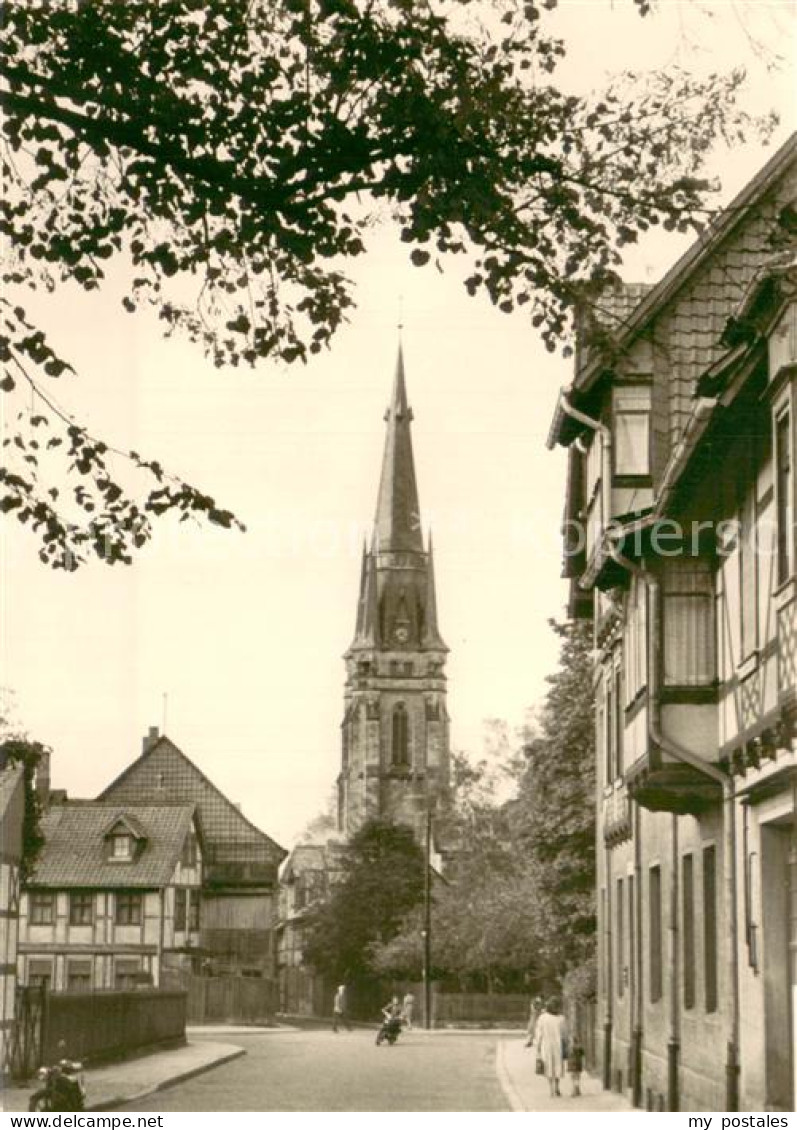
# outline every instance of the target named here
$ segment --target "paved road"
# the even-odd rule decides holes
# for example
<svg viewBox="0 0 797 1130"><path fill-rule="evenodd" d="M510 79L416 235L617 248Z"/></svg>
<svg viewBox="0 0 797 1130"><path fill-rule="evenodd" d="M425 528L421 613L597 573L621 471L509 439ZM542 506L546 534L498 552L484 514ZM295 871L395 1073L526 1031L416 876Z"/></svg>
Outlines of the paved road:
<svg viewBox="0 0 797 1130"><path fill-rule="evenodd" d="M373 1030L357 1029L350 1033L323 1031L278 1032L236 1036L230 1041L246 1048L247 1055L123 1109L163 1111L506 1111L510 1109L496 1076L496 1037L486 1034L404 1033L396 1046L375 1047Z"/></svg>

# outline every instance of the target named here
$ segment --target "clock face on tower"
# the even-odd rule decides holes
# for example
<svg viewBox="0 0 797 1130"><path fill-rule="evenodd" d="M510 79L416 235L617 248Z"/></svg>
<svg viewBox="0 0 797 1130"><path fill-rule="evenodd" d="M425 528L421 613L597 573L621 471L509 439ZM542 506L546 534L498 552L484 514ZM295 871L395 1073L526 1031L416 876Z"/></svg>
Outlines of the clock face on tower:
<svg viewBox="0 0 797 1130"><path fill-rule="evenodd" d="M399 643L406 643L409 637L409 632L407 626L398 626L394 632L394 638Z"/></svg>

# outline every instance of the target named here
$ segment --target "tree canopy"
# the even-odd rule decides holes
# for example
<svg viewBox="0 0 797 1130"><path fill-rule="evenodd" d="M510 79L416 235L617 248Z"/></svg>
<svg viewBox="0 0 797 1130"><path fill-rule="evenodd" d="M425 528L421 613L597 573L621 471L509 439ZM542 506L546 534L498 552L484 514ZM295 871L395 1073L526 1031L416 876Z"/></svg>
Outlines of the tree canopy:
<svg viewBox="0 0 797 1130"><path fill-rule="evenodd" d="M372 973L370 954L374 944L388 942L397 934L405 918L424 896L424 857L411 829L378 818L367 822L350 840L343 858L343 875L326 902L311 915L304 955L309 964L334 980L347 982L369 977Z"/></svg>
<svg viewBox="0 0 797 1130"><path fill-rule="evenodd" d="M182 331L220 365L300 361L326 347L355 304L345 264L365 252L369 227L385 215L395 220L415 265L467 255L466 287L507 311L523 305L550 348L566 335L575 304L598 294L615 275L622 248L656 223L682 230L702 222L709 186L700 173L705 154L721 135L739 142L756 124L737 108L742 71L697 80L675 68L644 78L623 74L595 97L577 96L557 86L553 75L567 47L546 28L558 0L371 0L129 0L63 0L41 5L9 0L1 27L4 197L0 204L0 230L9 250L4 286L55 288L67 281L96 290L117 259L130 269L125 308L153 304L167 332ZM42 559L54 567L74 568L91 553L122 563L151 536L153 519L163 514L199 515L228 528L236 519L205 493L169 476L158 460L113 450L59 410L48 388L72 369L28 315L23 297L2 295L1 388L35 390L7 447L17 462L2 471L0 507L40 532ZM128 456L139 475L118 471L117 456ZM648 0L625 0L646 14Z"/></svg>

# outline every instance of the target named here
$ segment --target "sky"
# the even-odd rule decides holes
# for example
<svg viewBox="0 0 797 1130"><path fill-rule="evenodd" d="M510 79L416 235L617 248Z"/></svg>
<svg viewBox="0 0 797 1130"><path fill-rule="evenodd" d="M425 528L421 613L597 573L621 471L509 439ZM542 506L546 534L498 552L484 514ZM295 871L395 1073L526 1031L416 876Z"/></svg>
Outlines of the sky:
<svg viewBox="0 0 797 1130"><path fill-rule="evenodd" d="M564 614L558 534L563 501L564 459L544 446L558 389L570 380L570 363L546 352L521 311L507 316L466 295L457 276L412 267L394 231L386 226L354 269L358 306L328 352L303 368L264 364L254 371L217 370L183 339L164 339L154 317L123 313L118 275L96 296L67 287L29 306L81 375L57 386L58 401L109 442L151 456L234 511L248 526L245 534L164 522L131 568L92 565L72 574L46 570L28 533L9 521L3 530L1 682L13 691L17 717L31 736L53 746L53 784L76 796L94 796L139 753L146 728L158 725L260 827L287 848L325 805L339 767L345 653L354 629L361 545L373 519L384 434L383 416L391 388L401 322L422 518L434 534L440 627L450 650L448 673L453 747L479 755L486 719L500 718L516 729L545 693L545 678L557 665L557 643L547 619ZM556 17L570 47L563 77L577 89L601 84L606 73L626 67L687 63L702 70L749 62L752 110L778 105L784 117L775 144L793 129L793 71L768 72L752 35L795 57L784 31L795 28L794 3L706 4L665 3L656 23L640 20L624 0L570 0ZM674 236L636 249L623 272L630 281L656 281L686 245ZM728 195L742 186L772 152L755 147L711 158Z"/></svg>

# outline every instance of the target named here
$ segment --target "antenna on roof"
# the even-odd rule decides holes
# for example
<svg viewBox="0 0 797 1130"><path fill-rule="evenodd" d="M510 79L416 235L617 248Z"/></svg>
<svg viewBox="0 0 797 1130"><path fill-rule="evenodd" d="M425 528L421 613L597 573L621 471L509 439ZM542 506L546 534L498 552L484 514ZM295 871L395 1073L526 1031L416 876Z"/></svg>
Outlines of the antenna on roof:
<svg viewBox="0 0 797 1130"><path fill-rule="evenodd" d="M168 693L167 692L163 692L162 699L163 697L162 724L161 731L164 735L166 733L167 725Z"/></svg>

